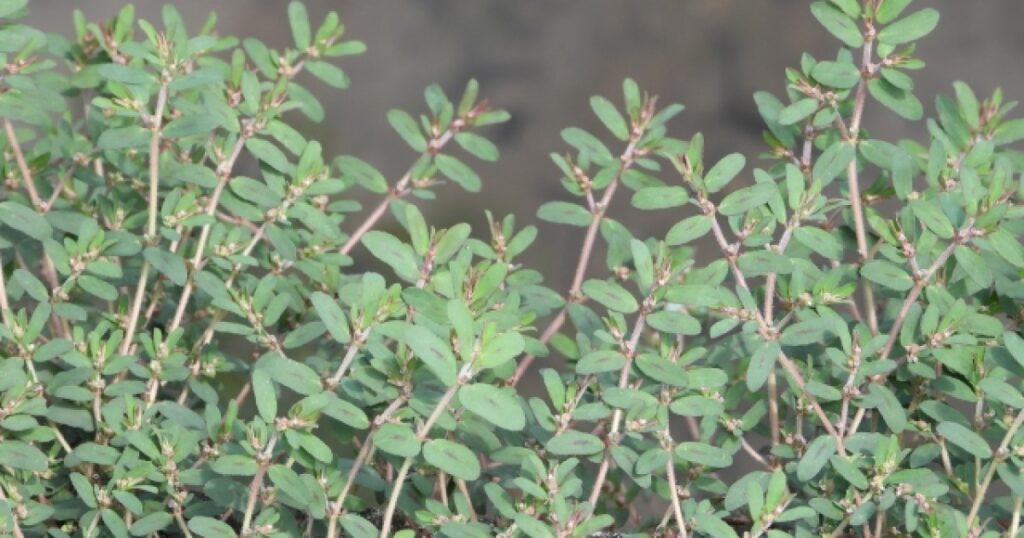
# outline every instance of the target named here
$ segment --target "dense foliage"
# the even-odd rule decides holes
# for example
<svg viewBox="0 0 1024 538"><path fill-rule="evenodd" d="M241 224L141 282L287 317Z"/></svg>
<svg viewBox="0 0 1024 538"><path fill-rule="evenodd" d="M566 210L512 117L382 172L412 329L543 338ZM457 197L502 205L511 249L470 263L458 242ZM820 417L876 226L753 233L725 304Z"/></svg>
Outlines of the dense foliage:
<svg viewBox="0 0 1024 538"><path fill-rule="evenodd" d="M571 152L551 155L572 200L543 204L539 219L581 228L581 246L568 293L555 292L518 259L537 237L537 228L488 214L489 230L429 227L412 199L431 200L447 182L475 192L482 181L466 162L497 159L498 151L479 131L508 117L479 98L475 81L453 102L438 85L427 88L424 114L390 111L386 119L415 153L407 174L389 181L371 164L347 154L327 162L319 146L287 123L295 115L321 121L324 112L305 80L344 89L349 81L334 59L363 52L332 13L314 26L299 2L287 7L293 43L283 50L216 34L213 18L191 37L175 8L166 7L159 28L125 8L110 22L93 25L76 13L73 41L17 24L28 0L0 0L4 187L0 196L0 527L15 536L489 536L570 537L609 531L667 536L1018 536L1024 493L1024 341L1021 154L1007 146L1024 138L1024 120L1010 120L1001 92L981 100L962 82L938 102L924 141L883 142L861 121L868 105L916 122L925 115L908 72L923 67L912 44L937 26L937 11L906 9L911 0L831 0L812 3L811 14L844 45L831 60L805 55L786 75L785 96L755 94L768 147L756 169L740 154L705 157L701 135L672 138L666 125L683 107L659 104L626 79L622 108L602 96L590 101L608 136L570 127L561 133ZM674 211L681 219L662 237L637 237L607 213L616 195L642 211ZM527 397L516 384L536 378L542 397ZM380 195L373 210L361 210L359 189ZM405 230L399 237L375 228L391 217Z"/></svg>

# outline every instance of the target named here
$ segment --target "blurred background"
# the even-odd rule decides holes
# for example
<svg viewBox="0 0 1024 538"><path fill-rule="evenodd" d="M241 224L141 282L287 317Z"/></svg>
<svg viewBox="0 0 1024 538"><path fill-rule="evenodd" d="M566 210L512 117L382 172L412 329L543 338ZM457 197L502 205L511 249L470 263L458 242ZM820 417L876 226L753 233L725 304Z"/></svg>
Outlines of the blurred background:
<svg viewBox="0 0 1024 538"><path fill-rule="evenodd" d="M584 229L541 223L534 214L543 201L568 198L547 153L567 150L558 133L566 126L579 126L604 137L615 152L622 150L589 110L588 97L600 93L620 104L622 78L631 77L664 103L682 102L688 109L672 123L674 135L688 138L694 131L704 131L709 160L733 151L744 152L755 166L764 147L760 137L762 126L751 96L758 89L784 94L783 69L798 65L802 50L822 59L833 57L839 44L810 16L808 0L648 0L641 2L606 0L377 0L305 0L315 25L330 10L338 11L350 37L367 43L368 54L340 59L352 82L350 90L335 91L312 79L304 81L323 99L328 119L321 124L304 124L300 113L290 117L304 133L323 142L325 155L352 154L371 162L391 178L398 178L416 158L384 120L387 109L398 107L416 114L425 110L423 87L437 81L457 100L468 78L478 78L482 96L512 113L512 122L481 132L499 144L503 157L496 163L471 162L485 180L483 192L475 196L452 186L441 189L439 200L421 206L439 227L464 220L481 226L485 207L500 215L515 213L521 224L539 224L542 234L526 260L544 273L549 284L559 291L568 287ZM919 56L930 65L915 75L918 96L931 113L936 93L952 93L951 82L964 79L983 97L1001 84L1009 100L1024 98L1024 3L1020 0L917 0L910 10L933 6L943 14L938 30L920 42ZM211 10L218 13L220 33L261 39L273 48L292 45L284 0L173 0L195 32ZM93 0L71 3L64 0L32 0L30 23L49 31L72 34L71 5L83 10L90 20L103 20L115 14L125 0ZM631 215L627 196L619 196L610 214L628 223L638 236L662 234L683 216L669 210L653 217ZM924 123L906 124L869 99L864 125L873 132L888 137L924 137ZM158 22L162 1L136 1L138 16ZM594 258L590 275L600 273L601 258ZM374 196L362 192L364 204L375 202Z"/></svg>

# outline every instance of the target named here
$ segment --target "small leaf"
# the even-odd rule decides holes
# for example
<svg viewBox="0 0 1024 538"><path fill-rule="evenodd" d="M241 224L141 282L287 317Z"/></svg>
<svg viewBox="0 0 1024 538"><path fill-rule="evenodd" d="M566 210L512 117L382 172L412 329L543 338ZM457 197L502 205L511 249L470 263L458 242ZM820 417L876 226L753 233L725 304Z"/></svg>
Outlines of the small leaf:
<svg viewBox="0 0 1024 538"><path fill-rule="evenodd" d="M498 160L499 155L499 151L496 145L487 139L474 133L466 132L460 132L453 137L458 145L468 153L481 160L490 162Z"/></svg>
<svg viewBox="0 0 1024 538"><path fill-rule="evenodd" d="M421 359L431 372L447 386L453 385L456 381L456 360L448 344L426 328L414 325L407 328L402 335L403 341L407 344L417 357Z"/></svg>
<svg viewBox="0 0 1024 538"><path fill-rule="evenodd" d="M383 193L387 192L388 184L386 178L374 167L368 163L355 157L346 155L338 157L334 161L334 165L340 170L343 178L347 177L351 177L361 186L372 192L379 193Z"/></svg>
<svg viewBox="0 0 1024 538"><path fill-rule="evenodd" d="M589 456L603 451L605 447L600 438L594 435L573 430L568 430L550 439L545 445L546 450L552 454L559 456Z"/></svg>
<svg viewBox="0 0 1024 538"><path fill-rule="evenodd" d="M683 442L678 444L675 450L676 456L685 461L694 464L717 468L724 468L732 465L733 458L728 452L714 446L705 443L697 442Z"/></svg>
<svg viewBox="0 0 1024 538"><path fill-rule="evenodd" d="M407 424L391 423L386 423L379 428L373 437L374 444L381 450L390 454L402 457L413 457L419 454L421 443L411 428Z"/></svg>
<svg viewBox="0 0 1024 538"><path fill-rule="evenodd" d="M585 295L593 299L610 310L625 313L631 313L635 312L640 308L634 296L616 283L603 280L587 280L582 286L582 290Z"/></svg>
<svg viewBox="0 0 1024 538"><path fill-rule="evenodd" d="M4 224L37 240L41 241L48 238L52 235L52 229L50 225L42 215L23 205L12 201L0 202L0 219Z"/></svg>
<svg viewBox="0 0 1024 538"><path fill-rule="evenodd" d="M936 431L949 442L961 448L976 457L987 459L992 457L992 452L990 446L979 434L956 422L942 422L936 427Z"/></svg>
<svg viewBox="0 0 1024 538"><path fill-rule="evenodd" d="M456 158L446 155L436 155L435 162L440 172L467 191L472 192L479 192L481 185L480 177L473 170Z"/></svg>
<svg viewBox="0 0 1024 538"><path fill-rule="evenodd" d="M801 226L795 230L793 236L797 241L813 251L829 259L838 260L842 257L843 252L843 248L838 239L830 233L819 228L806 226Z"/></svg>
<svg viewBox="0 0 1024 538"><path fill-rule="evenodd" d="M704 183L708 192L715 193L723 188L736 177L746 164L746 160L745 156L739 153L733 153L728 155L719 161L709 170L704 174Z"/></svg>
<svg viewBox="0 0 1024 538"><path fill-rule="evenodd" d="M779 193L775 184L768 182L763 182L732 192L724 198L719 206L719 212L727 216L738 215L743 214L750 210L765 204Z"/></svg>
<svg viewBox="0 0 1024 538"><path fill-rule="evenodd" d="M420 152L426 151L427 147L427 141L420 130L419 126L413 117L403 110L393 109L387 113L387 119L390 124L404 141L414 150Z"/></svg>
<svg viewBox="0 0 1024 538"><path fill-rule="evenodd" d="M513 332L507 332L499 335L488 341L486 345L481 349L477 364L481 368L494 368L498 367L522 353L525 347L525 342L523 338L519 333Z"/></svg>
<svg viewBox="0 0 1024 538"><path fill-rule="evenodd" d="M598 351L593 351L582 356L576 364L576 372L581 375L588 375L620 370L625 365L626 361L625 357L620 353L614 350L600 350Z"/></svg>
<svg viewBox="0 0 1024 538"><path fill-rule="evenodd" d="M818 103L816 99L804 98L784 108L779 113L777 122L781 125L792 125L813 114L818 108Z"/></svg>
<svg viewBox="0 0 1024 538"><path fill-rule="evenodd" d="M185 285L188 279L188 274L186 266L183 259L178 255L174 253L154 247L149 247L144 250L144 257L157 271L165 276L173 283L180 286Z"/></svg>
<svg viewBox="0 0 1024 538"><path fill-rule="evenodd" d="M572 127L562 130L562 136L563 140L578 150L582 156L590 159L599 166L603 166L615 159L607 147L591 134L579 128Z"/></svg>
<svg viewBox="0 0 1024 538"><path fill-rule="evenodd" d="M658 311L649 315L646 320L647 324L653 328L660 331L672 334L680 334L690 336L700 334L701 328L699 321L694 317L682 312L674 311Z"/></svg>
<svg viewBox="0 0 1024 538"><path fill-rule="evenodd" d="M880 285L898 291L906 291L913 287L914 283L913 279L906 271L892 263L884 260L872 260L864 265L861 270L861 274L867 279Z"/></svg>
<svg viewBox="0 0 1024 538"><path fill-rule="evenodd" d="M678 186L666 186L664 187L649 187L638 190L633 196L631 202L633 206L639 209L646 210L664 209L681 206L687 202L689 198L687 191L683 188Z"/></svg>
<svg viewBox="0 0 1024 538"><path fill-rule="evenodd" d="M294 1L289 4L288 11L289 22L296 47L300 51L304 51L310 46L311 34L310 25L307 11L302 2Z"/></svg>
<svg viewBox="0 0 1024 538"><path fill-rule="evenodd" d="M677 246L682 245L699 238L706 234L711 228L711 218L705 215L696 215L687 218L673 225L666 235L665 242L671 246Z"/></svg>
<svg viewBox="0 0 1024 538"><path fill-rule="evenodd" d="M194 533L203 538L236 538L236 535L230 526L216 518L205 516L197 516L188 521L188 528Z"/></svg>
<svg viewBox="0 0 1024 538"><path fill-rule="evenodd" d="M856 151L853 145L844 141L840 141L835 143L825 150L815 163L812 172L813 177L821 181L823 185L829 184L840 174L844 172L849 164L856 156Z"/></svg>
<svg viewBox="0 0 1024 538"><path fill-rule="evenodd" d="M907 120L915 121L920 120L923 116L923 107L919 100L914 96L912 92L900 89L888 82L880 79L874 79L868 82L869 93L882 104Z"/></svg>
<svg viewBox="0 0 1024 538"><path fill-rule="evenodd" d="M759 346L752 355L747 369L746 382L748 389L753 392L757 391L764 385L772 371L774 371L775 364L781 349L777 341L768 341Z"/></svg>
<svg viewBox="0 0 1024 538"><path fill-rule="evenodd" d="M351 337L347 320L343 311L336 301L333 298L322 292L316 291L311 294L310 299L317 313L327 330L336 341L340 343L345 343L349 342Z"/></svg>
<svg viewBox="0 0 1024 538"><path fill-rule="evenodd" d="M939 12L934 9L926 8L909 15L889 25L878 33L877 38L880 42L890 45L898 45L917 40L931 33L937 25L940 17Z"/></svg>
<svg viewBox="0 0 1024 538"><path fill-rule="evenodd" d="M342 69L335 65L324 61L307 60L304 65L309 72L324 83L334 88L343 89L350 87L350 80L347 74Z"/></svg>
<svg viewBox="0 0 1024 538"><path fill-rule="evenodd" d="M629 133L627 123L615 106L606 98L599 96L593 96L589 101L594 112L609 131L617 138L623 141L628 139Z"/></svg>
<svg viewBox="0 0 1024 538"><path fill-rule="evenodd" d="M811 73L812 77L821 83L833 87L843 89L848 89L853 87L860 81L861 75L860 71L852 63L846 62L841 62L821 61L816 64Z"/></svg>
<svg viewBox="0 0 1024 538"><path fill-rule="evenodd" d="M553 223L584 227L589 226L594 216L586 209L579 205L567 202L555 201L544 203L538 210L537 216L542 220Z"/></svg>
<svg viewBox="0 0 1024 538"><path fill-rule="evenodd" d="M48 466L48 459L46 455L36 447L22 441L12 440L0 441L0 462L15 469L39 472L47 471Z"/></svg>
<svg viewBox="0 0 1024 538"><path fill-rule="evenodd" d="M423 447L423 454L426 461L432 465L446 472L454 477L470 481L479 478L481 470L479 460L473 451L461 444L443 439L437 439L427 442Z"/></svg>
<svg viewBox="0 0 1024 538"><path fill-rule="evenodd" d="M514 393L485 383L474 383L462 387L459 391L459 398L465 408L480 416L489 422L501 428L512 431L520 431L526 426L526 418L521 406Z"/></svg>
<svg viewBox="0 0 1024 538"><path fill-rule="evenodd" d="M812 15L832 34L849 47L854 48L860 48L863 44L863 37L856 23L836 7L824 2L814 2L811 6Z"/></svg>
<svg viewBox="0 0 1024 538"><path fill-rule="evenodd" d="M836 453L837 447L836 439L828 435L821 435L815 439L807 446L806 450L797 467L797 479L803 482L809 481L816 477L828 462L831 457Z"/></svg>

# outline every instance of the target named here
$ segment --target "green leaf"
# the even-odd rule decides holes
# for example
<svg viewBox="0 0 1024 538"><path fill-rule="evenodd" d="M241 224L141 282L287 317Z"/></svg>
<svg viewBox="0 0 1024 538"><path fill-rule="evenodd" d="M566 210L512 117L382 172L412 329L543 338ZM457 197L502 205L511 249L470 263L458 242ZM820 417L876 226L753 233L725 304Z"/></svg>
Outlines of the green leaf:
<svg viewBox="0 0 1024 538"><path fill-rule="evenodd" d="M194 533L203 538L236 538L236 535L230 526L216 518L205 516L197 516L188 521L188 528Z"/></svg>
<svg viewBox="0 0 1024 538"><path fill-rule="evenodd" d="M872 79L868 84L869 93L878 101L885 106L907 120L916 121L921 119L923 115L923 107L918 99L914 96L912 92L900 89L888 82L880 79Z"/></svg>
<svg viewBox="0 0 1024 538"><path fill-rule="evenodd" d="M675 186L665 186L663 187L648 187L638 190L633 196L631 202L633 206L639 209L646 210L665 209L684 205L688 201L689 197L687 192L683 187Z"/></svg>
<svg viewBox="0 0 1024 538"><path fill-rule="evenodd" d="M706 234L711 228L711 218L705 215L696 215L687 218L673 225L666 235L665 242L671 246L677 246L682 245L699 238Z"/></svg>
<svg viewBox="0 0 1024 538"><path fill-rule="evenodd" d="M938 206L938 204L930 200L916 200L909 205L914 214L931 232L944 239L951 239L955 233L954 225Z"/></svg>
<svg viewBox="0 0 1024 538"><path fill-rule="evenodd" d="M137 85L150 83L154 81L152 75L144 70L134 67L114 63L100 64L97 68L99 75L104 79L128 84Z"/></svg>
<svg viewBox="0 0 1024 538"><path fill-rule="evenodd" d="M617 284L609 281L592 279L585 282L582 286L582 290L585 295L593 299L610 310L625 313L631 313L636 312L639 308L637 301L629 292Z"/></svg>
<svg viewBox="0 0 1024 538"><path fill-rule="evenodd" d="M304 505L312 501L312 495L307 490L302 480L296 472L284 465L272 465L267 472L267 473L273 484L290 497Z"/></svg>
<svg viewBox="0 0 1024 538"><path fill-rule="evenodd" d="M478 368L495 368L514 358L523 352L525 348L525 341L519 333L513 332L507 332L499 335L488 341L481 350L477 363Z"/></svg>
<svg viewBox="0 0 1024 538"><path fill-rule="evenodd" d="M158 532L170 525L173 521L173 517L169 514L165 512L154 512L146 515L139 519L130 527L129 531L133 536L140 537L147 536Z"/></svg>
<svg viewBox="0 0 1024 538"><path fill-rule="evenodd" d="M1003 341L1005 346L1015 360L1024 368L1024 340L1017 334L1010 331L1003 332Z"/></svg>
<svg viewBox="0 0 1024 538"><path fill-rule="evenodd" d="M420 152L426 151L427 147L427 141L414 118L406 112L398 109L393 109L387 112L387 119L390 124L404 141L414 150Z"/></svg>
<svg viewBox="0 0 1024 538"><path fill-rule="evenodd" d="M0 4L0 17L8 18L22 10L27 6L28 0L3 0Z"/></svg>
<svg viewBox="0 0 1024 538"><path fill-rule="evenodd" d="M606 98L599 96L593 96L589 101L594 112L609 131L617 138L623 141L627 140L629 136L628 126L626 121L614 105Z"/></svg>
<svg viewBox="0 0 1024 538"><path fill-rule="evenodd" d="M551 438L545 445L546 450L552 454L559 456L587 456L599 453L604 450L605 446L602 440L598 437L594 435L573 430L568 430Z"/></svg>
<svg viewBox="0 0 1024 538"><path fill-rule="evenodd" d="M818 110L818 102L816 99L804 98L782 109L779 113L777 122L781 125L792 125L806 118Z"/></svg>
<svg viewBox="0 0 1024 538"><path fill-rule="evenodd" d="M697 442L683 442L678 444L675 450L676 456L685 461L694 464L717 468L724 468L732 465L733 458L728 452L714 446L705 443Z"/></svg>
<svg viewBox="0 0 1024 538"><path fill-rule="evenodd" d="M886 0L877 7L877 21L882 24L889 24L898 17L911 2L913 0Z"/></svg>
<svg viewBox="0 0 1024 538"><path fill-rule="evenodd" d="M757 348L751 356L746 375L746 385L751 392L756 392L764 385L772 371L774 371L776 361L781 350L778 342L774 340L765 342Z"/></svg>
<svg viewBox="0 0 1024 538"><path fill-rule="evenodd" d="M843 89L848 89L853 87L860 81L861 75L860 71L852 63L846 62L821 61L816 64L811 73L812 77L821 83L833 87Z"/></svg>
<svg viewBox="0 0 1024 538"><path fill-rule="evenodd" d="M713 193L717 192L723 188L737 176L742 170L746 164L746 160L745 156L739 153L733 153L726 156L716 163L704 176L704 185L709 193Z"/></svg>
<svg viewBox="0 0 1024 538"><path fill-rule="evenodd" d="M694 317L682 312L665 310L652 313L646 319L647 324L653 328L660 331L672 334L680 334L690 336L700 334L701 328L699 321Z"/></svg>
<svg viewBox="0 0 1024 538"><path fill-rule="evenodd" d="M612 154L605 145L592 135L579 128L572 127L563 130L561 134L564 141L575 148L584 156L590 159L599 166L603 166L615 159Z"/></svg>
<svg viewBox="0 0 1024 538"><path fill-rule="evenodd" d="M390 454L402 457L413 457L419 454L421 443L412 428L405 424L395 423L384 423L373 436L373 442L379 449Z"/></svg>
<svg viewBox="0 0 1024 538"><path fill-rule="evenodd" d="M576 372L581 375L588 375L620 370L625 365L626 361L625 357L620 353L614 350L600 350L590 352L582 356L576 364Z"/></svg>
<svg viewBox="0 0 1024 538"><path fill-rule="evenodd" d="M584 227L589 226L594 216L586 209L579 205L567 202L555 201L544 203L538 210L537 216L542 220L553 223Z"/></svg>
<svg viewBox="0 0 1024 538"><path fill-rule="evenodd" d="M639 370L645 375L658 382L677 387L684 387L688 385L688 377L685 371L679 366L655 354L642 354L635 359L635 363Z"/></svg>
<svg viewBox="0 0 1024 538"><path fill-rule="evenodd" d="M259 466L255 459L247 455L237 454L228 454L221 457L211 463L210 468L216 473L229 476L254 476L258 470Z"/></svg>
<svg viewBox="0 0 1024 538"><path fill-rule="evenodd" d="M330 394L327 398L327 402L321 411L326 415L354 429L361 430L368 428L370 424L369 419L361 408L349 402Z"/></svg>
<svg viewBox="0 0 1024 538"><path fill-rule="evenodd" d="M396 274L407 281L414 282L419 276L419 262L411 247L390 234L372 229L363 236L362 243L376 258L392 267Z"/></svg>
<svg viewBox="0 0 1024 538"><path fill-rule="evenodd" d="M293 1L289 4L288 11L288 16L292 34L296 47L300 51L304 51L310 46L311 38L311 33L308 15L305 7L302 2L297 1Z"/></svg>
<svg viewBox="0 0 1024 538"><path fill-rule="evenodd" d="M185 285L188 279L188 272L183 259L178 255L174 253L154 247L147 247L143 253L144 257L157 271L165 276L173 283L180 286Z"/></svg>
<svg viewBox="0 0 1024 538"><path fill-rule="evenodd" d="M913 279L906 271L892 263L884 260L872 260L864 265L861 270L861 275L873 282L885 287L899 291L906 291L913 287L914 283Z"/></svg>
<svg viewBox="0 0 1024 538"><path fill-rule="evenodd" d="M347 74L339 67L328 62L312 60L307 60L304 65L309 72L324 83L334 88L343 89L350 87L350 80Z"/></svg>
<svg viewBox="0 0 1024 538"><path fill-rule="evenodd" d="M694 514L694 528L707 536L712 536L716 538L738 538L736 531L728 524L718 517L710 513L702 512Z"/></svg>
<svg viewBox="0 0 1024 538"><path fill-rule="evenodd" d="M956 245L954 252L954 256L957 262L967 275L969 279L982 288L990 286L993 281L993 275L989 266L981 256L969 247L964 245Z"/></svg>
<svg viewBox="0 0 1024 538"><path fill-rule="evenodd" d="M499 156L499 151L496 145L487 139L474 133L466 132L459 132L453 137L457 144L468 153L481 160L492 162L497 160Z"/></svg>
<svg viewBox="0 0 1024 538"><path fill-rule="evenodd" d="M272 380L302 395L311 395L321 391L322 385L319 375L313 369L306 365L282 356L276 353L272 353L267 355L257 363L257 368L263 368Z"/></svg>
<svg viewBox="0 0 1024 538"><path fill-rule="evenodd" d="M899 45L917 40L931 33L937 25L940 17L939 12L934 9L926 8L909 15L889 25L878 33L877 38L880 42L890 45Z"/></svg>
<svg viewBox="0 0 1024 538"><path fill-rule="evenodd" d="M824 335L824 331L823 324L820 319L808 319L810 320L796 322L789 325L785 328L779 341L782 345L789 346L799 346L810 345L821 341Z"/></svg>
<svg viewBox="0 0 1024 538"><path fill-rule="evenodd" d="M822 2L814 2L811 6L812 15L832 34L849 47L858 48L863 45L863 37L857 23L848 17L841 11L833 5Z"/></svg>
<svg viewBox="0 0 1024 538"><path fill-rule="evenodd" d="M720 213L727 216L740 215L745 213L750 210L765 204L779 193L775 184L768 182L764 182L755 184L733 192L729 194L723 199L718 208Z"/></svg>
<svg viewBox="0 0 1024 538"><path fill-rule="evenodd" d="M887 387L876 383L869 384L868 395L866 399L872 401L891 431L895 433L902 432L906 425L907 419L906 412L895 394Z"/></svg>
<svg viewBox="0 0 1024 538"><path fill-rule="evenodd" d="M36 447L22 441L12 440L0 441L0 462L15 469L39 472L46 471L48 467L48 459L46 455Z"/></svg>
<svg viewBox="0 0 1024 538"><path fill-rule="evenodd" d="M272 168L284 174L290 174L293 168L286 155L275 145L269 141L257 138L252 138L245 142L245 147L252 155Z"/></svg>
<svg viewBox="0 0 1024 538"><path fill-rule="evenodd" d="M992 142L997 145L1001 145L1010 144L1024 139L1024 119L1016 119L1002 122L994 132Z"/></svg>
<svg viewBox="0 0 1024 538"><path fill-rule="evenodd" d="M347 320L343 311L336 301L333 298L322 292L316 291L311 294L310 299L318 315L333 338L340 343L345 343L349 342L351 337Z"/></svg>
<svg viewBox="0 0 1024 538"><path fill-rule="evenodd" d="M259 415L270 424L276 418L277 410L277 396L269 373L263 370L257 368L252 371L251 378L254 398Z"/></svg>
<svg viewBox="0 0 1024 538"><path fill-rule="evenodd" d="M48 302L49 298L49 294L45 285L34 275L25 269L19 268L14 271L12 276L14 281L18 283L31 298L41 303Z"/></svg>
<svg viewBox="0 0 1024 538"><path fill-rule="evenodd" d="M426 461L432 465L444 471L454 477L469 481L478 479L481 471L479 460L473 451L461 444L443 439L437 439L427 442L423 447L423 454Z"/></svg>
<svg viewBox="0 0 1024 538"><path fill-rule="evenodd" d="M448 344L426 328L415 325L407 328L402 335L404 342L408 345L415 355L421 359L431 372L448 387L456 383L456 360Z"/></svg>
<svg viewBox="0 0 1024 538"><path fill-rule="evenodd" d="M850 162L854 160L856 153L854 146L847 142L840 141L835 143L825 150L815 163L812 172L813 177L821 181L823 185L829 184L841 173L845 171Z"/></svg>
<svg viewBox="0 0 1024 538"><path fill-rule="evenodd" d="M90 442L78 445L73 451L70 456L80 461L100 465L112 465L116 462L120 452L112 447Z"/></svg>
<svg viewBox="0 0 1024 538"><path fill-rule="evenodd" d="M43 216L24 205L11 201L0 202L0 219L4 224L37 240L41 241L52 236L52 229L50 225Z"/></svg>
<svg viewBox="0 0 1024 538"><path fill-rule="evenodd" d="M340 522L343 529L353 538L376 538L379 534L379 530L369 521L358 515L349 513L340 518Z"/></svg>
<svg viewBox="0 0 1024 538"><path fill-rule="evenodd" d="M472 192L479 192L482 183L480 178L473 170L456 158L446 155L436 155L435 162L440 172L467 191Z"/></svg>
<svg viewBox="0 0 1024 538"><path fill-rule="evenodd" d="M949 442L961 448L972 455L980 458L987 459L992 457L992 451L988 444L979 434L960 424L955 422L942 422L936 427L936 431Z"/></svg>
<svg viewBox="0 0 1024 538"><path fill-rule="evenodd" d="M161 135L167 138L179 138L202 134L209 134L220 125L217 117L209 114L189 114L177 118L169 122L163 129Z"/></svg>
<svg viewBox="0 0 1024 538"><path fill-rule="evenodd" d="M520 431L525 427L526 421L525 414L514 392L507 389L500 389L492 385L483 383L474 383L462 387L459 391L459 399L464 407L498 427L512 431Z"/></svg>
<svg viewBox="0 0 1024 538"><path fill-rule="evenodd" d="M819 228L806 226L801 226L795 230L793 235L796 240L804 246L828 259L835 260L842 259L843 249L842 245L836 237L830 233Z"/></svg>
<svg viewBox="0 0 1024 538"><path fill-rule="evenodd" d="M1024 267L1024 247L1014 235L1003 228L999 228L986 236L994 251L1001 257L1014 266L1019 268Z"/></svg>
<svg viewBox="0 0 1024 538"><path fill-rule="evenodd" d="M101 150L111 150L146 146L151 139L152 135L150 131L138 126L128 126L126 127L112 128L104 130L100 135L96 143L96 149Z"/></svg>
<svg viewBox="0 0 1024 538"><path fill-rule="evenodd" d="M515 514L514 519L516 526L520 528L526 536L533 538L556 538L549 525L548 525L531 516L524 512L519 512Z"/></svg>
<svg viewBox="0 0 1024 538"><path fill-rule="evenodd" d="M797 479L802 482L807 482L815 478L828 462L831 457L836 453L837 447L836 439L828 435L821 435L815 439L807 446L806 450L797 467Z"/></svg>
<svg viewBox="0 0 1024 538"><path fill-rule="evenodd" d="M341 173L343 178L349 177L355 180L361 186L372 192L382 194L387 192L388 186L387 179L374 167L368 163L355 157L346 155L338 157L334 161L334 165L338 168Z"/></svg>

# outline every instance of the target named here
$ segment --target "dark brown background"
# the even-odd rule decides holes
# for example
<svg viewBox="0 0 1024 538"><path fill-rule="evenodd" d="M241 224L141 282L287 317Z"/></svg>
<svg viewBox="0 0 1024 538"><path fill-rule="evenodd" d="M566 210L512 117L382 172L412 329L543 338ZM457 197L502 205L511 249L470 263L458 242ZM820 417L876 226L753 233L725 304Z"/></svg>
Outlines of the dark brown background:
<svg viewBox="0 0 1024 538"><path fill-rule="evenodd" d="M310 81L325 103L328 119L322 124L301 126L324 143L327 155L350 153L370 161L392 178L401 174L415 158L387 125L383 115L394 106L416 113L425 110L421 90L436 80L456 96L470 76L480 80L483 95L512 113L513 121L485 133L502 147L502 159L496 164L474 163L486 182L479 196L445 187L439 200L424 207L439 226L462 220L482 224L485 206L500 215L513 212L523 221L541 225L542 234L530 257L556 290L566 288L583 230L539 223L534 214L540 202L566 198L547 153L566 150L558 132L572 124L597 132L603 130L588 108L588 97L596 92L621 102L621 80L629 75L665 102L684 102L688 110L673 122L675 135L688 137L697 130L705 132L710 159L734 150L744 152L752 163L764 147L760 140L761 124L750 95L762 89L783 95L783 68L797 65L802 50L821 58L834 56L838 43L810 16L807 0L647 0L643 1L581 0L383 0L343 1L307 0L307 6L315 23L331 8L339 12L351 38L366 41L369 53L341 61L354 82L349 90L337 91ZM921 42L919 52L929 67L915 74L919 96L931 112L936 92L950 92L953 80L963 79L985 96L1001 83L1009 99L1024 97L1024 30L1024 2L1017 0L918 0L909 8L937 7L943 14L938 30ZM175 0L194 32L211 9L219 13L221 34L258 37L274 48L291 44L286 14L287 2L276 0ZM123 0L94 0L73 3L62 0L32 0L30 22L52 32L72 33L70 5L80 7L92 21L111 16L123 4ZM906 124L869 101L864 126L892 137L922 137L924 124ZM672 212L638 218L621 196L612 213L628 221L638 235L660 234L682 216ZM135 2L140 16L158 21L161 2Z"/></svg>

